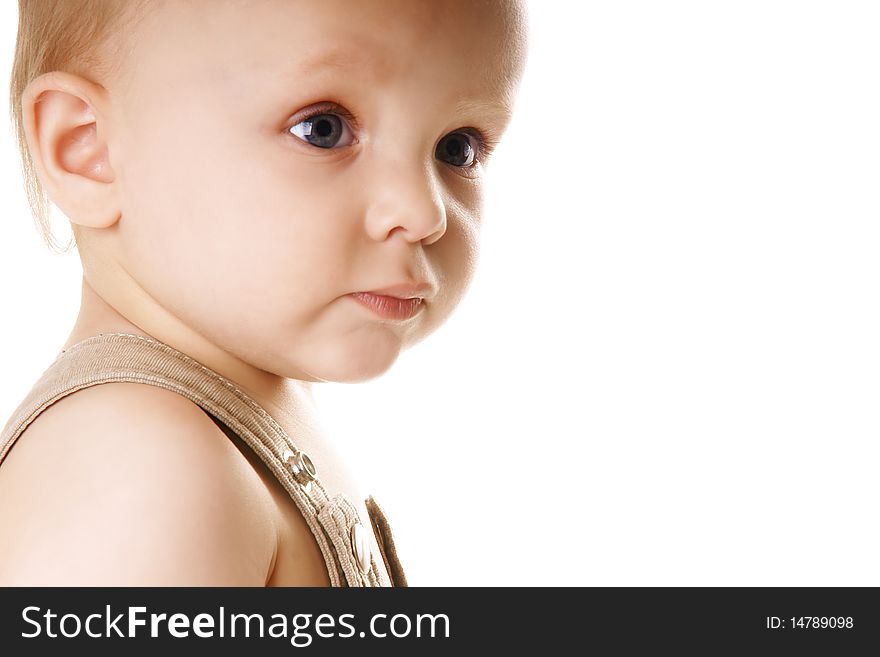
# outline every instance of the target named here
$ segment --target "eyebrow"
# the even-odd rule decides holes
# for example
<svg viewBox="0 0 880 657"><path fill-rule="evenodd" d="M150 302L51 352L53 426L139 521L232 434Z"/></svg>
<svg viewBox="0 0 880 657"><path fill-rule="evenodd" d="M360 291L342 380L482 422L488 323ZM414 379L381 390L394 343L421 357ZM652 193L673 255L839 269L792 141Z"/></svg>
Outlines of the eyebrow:
<svg viewBox="0 0 880 657"><path fill-rule="evenodd" d="M488 117L495 122L506 123L512 116L512 109L508 103L501 101L492 102L479 98L466 98L456 103L455 108L457 112L464 113L473 113Z"/></svg>
<svg viewBox="0 0 880 657"><path fill-rule="evenodd" d="M298 62L295 66L297 75L305 75L325 71L337 71L341 69L354 69L366 75L373 74L381 79L388 72L390 63L387 58L378 56L370 49L366 47L355 51L349 47L336 47L331 49L321 51Z"/></svg>

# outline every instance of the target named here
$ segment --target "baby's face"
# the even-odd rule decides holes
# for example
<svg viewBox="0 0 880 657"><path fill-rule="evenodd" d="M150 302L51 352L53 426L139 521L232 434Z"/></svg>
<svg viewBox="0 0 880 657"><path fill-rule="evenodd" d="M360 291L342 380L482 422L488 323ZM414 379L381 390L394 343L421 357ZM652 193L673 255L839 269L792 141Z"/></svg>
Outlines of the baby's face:
<svg viewBox="0 0 880 657"><path fill-rule="evenodd" d="M261 369L294 379L362 381L386 371L403 348L425 337L448 317L468 286L477 260L484 158L479 137L497 139L507 125L521 66L522 35L510 32L506 21L516 14L513 2L357 0L259 0L249 1L164 3L138 27L131 53L132 73L115 93L110 158L119 188L121 219L115 228L119 257L130 275L157 304L213 343ZM426 283L430 289L418 312L407 321L383 319L349 295L403 283Z"/></svg>

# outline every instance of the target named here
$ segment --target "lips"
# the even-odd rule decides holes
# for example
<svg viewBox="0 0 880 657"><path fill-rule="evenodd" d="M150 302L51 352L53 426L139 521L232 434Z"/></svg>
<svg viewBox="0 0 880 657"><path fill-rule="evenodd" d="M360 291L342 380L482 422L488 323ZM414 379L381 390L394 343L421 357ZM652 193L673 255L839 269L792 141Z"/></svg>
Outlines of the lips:
<svg viewBox="0 0 880 657"><path fill-rule="evenodd" d="M367 291L367 293L380 296L388 296L403 299L407 299L416 297L427 298L433 297L434 293L434 289L429 283L404 283Z"/></svg>
<svg viewBox="0 0 880 657"><path fill-rule="evenodd" d="M361 304L369 309L382 318L393 320L405 320L414 316L422 308L423 302L422 297L404 298L370 292L357 292L349 295Z"/></svg>

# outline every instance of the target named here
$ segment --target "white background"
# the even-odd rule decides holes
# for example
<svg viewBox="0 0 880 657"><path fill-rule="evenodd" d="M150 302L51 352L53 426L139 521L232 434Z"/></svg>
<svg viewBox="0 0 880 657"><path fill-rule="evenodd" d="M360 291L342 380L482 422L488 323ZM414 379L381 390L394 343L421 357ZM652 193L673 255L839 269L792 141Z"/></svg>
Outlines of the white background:
<svg viewBox="0 0 880 657"><path fill-rule="evenodd" d="M880 585L877 503L880 366L878 294L880 230L880 11L873 2L746 1L574 2L530 1L531 53L513 122L490 167L481 264L468 296L448 324L403 356L386 376L362 385L326 384L316 388L327 426L349 453L352 466L389 515L403 565L414 585ZM78 310L81 269L77 253L55 256L43 245L29 217L10 126L0 141L0 303L2 307L0 411L6 419L66 339ZM0 2L0 61L5 89L14 46L16 3ZM54 234L65 244L70 228L56 209Z"/></svg>

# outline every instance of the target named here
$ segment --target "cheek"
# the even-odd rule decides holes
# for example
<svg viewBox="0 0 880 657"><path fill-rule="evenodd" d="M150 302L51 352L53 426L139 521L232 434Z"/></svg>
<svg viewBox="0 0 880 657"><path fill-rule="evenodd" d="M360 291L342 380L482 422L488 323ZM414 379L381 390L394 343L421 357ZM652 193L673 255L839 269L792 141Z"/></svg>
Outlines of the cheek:
<svg viewBox="0 0 880 657"><path fill-rule="evenodd" d="M462 299L474 276L479 256L479 230L473 222L455 220L448 223L447 230L442 239L425 249L433 269L439 276L439 293L434 305L436 314L441 316L431 321L440 321L449 315Z"/></svg>
<svg viewBox="0 0 880 657"><path fill-rule="evenodd" d="M460 285L466 286L470 282L478 262L480 235L479 210L474 210L468 213L460 214L448 222L447 230L442 239L436 243L439 253L438 257L443 263L443 269L456 279Z"/></svg>
<svg viewBox="0 0 880 657"><path fill-rule="evenodd" d="M292 171L229 142L207 148L204 137L175 135L179 147L175 157L149 143L133 152L127 172L126 203L120 227L132 272L147 291L170 306L179 307L196 298L210 298L221 302L232 311L265 312L285 317L305 312L348 290L356 241L356 214L343 197L309 171Z"/></svg>

